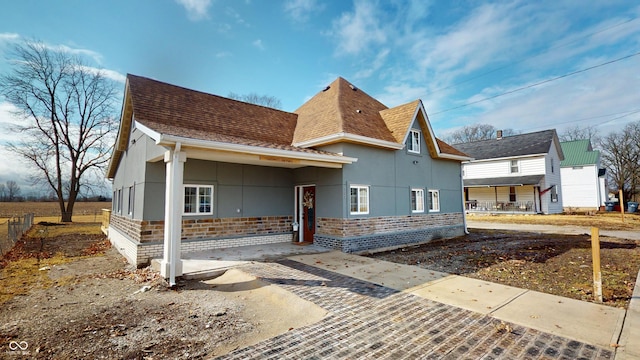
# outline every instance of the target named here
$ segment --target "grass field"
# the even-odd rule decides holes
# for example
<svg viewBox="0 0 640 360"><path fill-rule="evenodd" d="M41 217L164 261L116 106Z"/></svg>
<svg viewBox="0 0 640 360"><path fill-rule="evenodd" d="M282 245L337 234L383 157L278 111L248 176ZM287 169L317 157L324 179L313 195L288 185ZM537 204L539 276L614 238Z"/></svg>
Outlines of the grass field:
<svg viewBox="0 0 640 360"><path fill-rule="evenodd" d="M475 221L501 223L524 224L535 224L565 226L570 225L572 226L597 227L601 229L614 230L640 230L640 213L628 213L624 214L624 221L623 223L622 216L619 212L603 212L593 215L567 215L563 214L551 215L475 215L467 216L468 220Z"/></svg>
<svg viewBox="0 0 640 360"><path fill-rule="evenodd" d="M7 223L9 219L14 216L22 216L29 213L35 213L34 223L45 222L51 222L53 223L60 222L61 218L58 203L54 202L0 202L0 253L6 251L11 245L8 239L8 228ZM101 209L111 209L111 202L77 202L74 207L73 223L99 223L101 220Z"/></svg>

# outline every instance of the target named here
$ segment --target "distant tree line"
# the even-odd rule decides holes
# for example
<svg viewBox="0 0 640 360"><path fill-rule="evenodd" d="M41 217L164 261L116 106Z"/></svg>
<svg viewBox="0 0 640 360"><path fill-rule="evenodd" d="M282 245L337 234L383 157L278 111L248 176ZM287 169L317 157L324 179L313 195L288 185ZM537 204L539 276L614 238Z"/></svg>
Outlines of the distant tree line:
<svg viewBox="0 0 640 360"><path fill-rule="evenodd" d="M20 187L14 180L9 180L4 184L0 183L0 201L5 202L21 201L20 195L21 191Z"/></svg>
<svg viewBox="0 0 640 360"><path fill-rule="evenodd" d="M0 202L22 202L26 201L49 202L54 202L58 201L56 193L52 191L38 194L30 193L24 193L16 181L10 180L5 183L0 183ZM79 195L76 201L87 202L106 202L111 201L111 199L103 195Z"/></svg>

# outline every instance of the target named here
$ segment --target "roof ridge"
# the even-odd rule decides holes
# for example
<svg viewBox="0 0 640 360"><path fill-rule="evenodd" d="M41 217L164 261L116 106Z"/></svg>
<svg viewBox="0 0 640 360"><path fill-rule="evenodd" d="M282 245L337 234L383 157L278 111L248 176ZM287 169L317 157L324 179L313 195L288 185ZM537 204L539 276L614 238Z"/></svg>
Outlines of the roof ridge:
<svg viewBox="0 0 640 360"><path fill-rule="evenodd" d="M167 86L184 90L190 92L216 97L227 101L231 101L247 105L259 107L271 110L285 113L290 114L294 113L279 109L270 107L259 104L252 103L223 96L200 90L188 88L183 86L177 85L162 81L151 78L146 77L133 74L127 73L127 77L134 77L140 79L151 81Z"/></svg>

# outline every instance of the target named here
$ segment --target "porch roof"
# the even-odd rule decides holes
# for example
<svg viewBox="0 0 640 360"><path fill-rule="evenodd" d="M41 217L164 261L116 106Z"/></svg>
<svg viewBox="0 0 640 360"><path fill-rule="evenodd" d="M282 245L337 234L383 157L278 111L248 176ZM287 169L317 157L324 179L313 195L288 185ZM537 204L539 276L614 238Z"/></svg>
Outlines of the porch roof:
<svg viewBox="0 0 640 360"><path fill-rule="evenodd" d="M464 179L464 187L482 187L505 186L513 186L534 185L538 185L545 175L527 175L529 176L507 177L490 178L470 179Z"/></svg>

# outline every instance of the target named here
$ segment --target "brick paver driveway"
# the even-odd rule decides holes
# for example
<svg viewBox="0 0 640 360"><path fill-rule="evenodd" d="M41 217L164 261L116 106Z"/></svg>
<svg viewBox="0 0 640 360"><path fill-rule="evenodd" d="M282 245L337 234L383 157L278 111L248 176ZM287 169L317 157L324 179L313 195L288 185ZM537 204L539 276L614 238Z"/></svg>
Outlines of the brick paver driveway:
<svg viewBox="0 0 640 360"><path fill-rule="evenodd" d="M278 336L220 357L220 359L245 359L249 358L272 359L417 359L481 359L613 359L614 354L611 349L603 348L497 320L488 316L425 299L395 290L289 260L285 260L275 263L255 263L239 268L263 280L277 285L329 311L328 315L318 323L293 330Z"/></svg>

